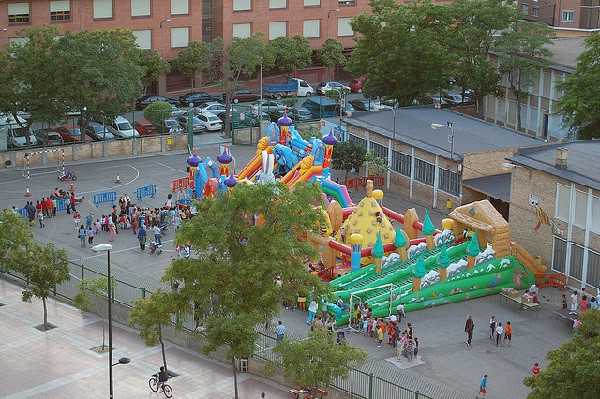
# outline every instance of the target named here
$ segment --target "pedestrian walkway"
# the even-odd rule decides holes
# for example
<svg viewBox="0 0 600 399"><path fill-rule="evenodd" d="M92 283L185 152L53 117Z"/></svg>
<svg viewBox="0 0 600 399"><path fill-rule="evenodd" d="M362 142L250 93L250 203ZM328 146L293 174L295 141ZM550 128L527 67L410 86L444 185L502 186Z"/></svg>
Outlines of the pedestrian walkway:
<svg viewBox="0 0 600 399"><path fill-rule="evenodd" d="M52 299L48 300L49 322L57 327L44 333L34 328L43 322L42 303L39 299L27 304L21 301L22 288L0 279L0 334L3 338L0 348L0 376L0 391L3 398L10 399L37 398L105 398L109 396L108 353L99 354L91 349L102 344L102 319L82 315L76 308ZM232 371L230 367L202 356L195 352L167 342L165 347L168 369L180 375L169 380L175 398L232 398L234 391ZM130 364L113 366L114 398L154 398L159 396L150 392L148 380L152 374L157 372L162 362L160 346L148 348L139 337L137 332L125 326L116 324L113 329L113 363L122 357L131 358ZM263 391L267 399L289 399L288 389L248 373L240 373L238 379L240 397L246 399L259 399Z"/></svg>

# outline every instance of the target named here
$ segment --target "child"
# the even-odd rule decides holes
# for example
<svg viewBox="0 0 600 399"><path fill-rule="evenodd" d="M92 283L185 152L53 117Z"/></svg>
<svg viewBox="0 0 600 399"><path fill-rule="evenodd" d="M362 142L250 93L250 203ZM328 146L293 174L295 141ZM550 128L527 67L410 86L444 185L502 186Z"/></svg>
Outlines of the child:
<svg viewBox="0 0 600 399"><path fill-rule="evenodd" d="M380 347L382 346L383 336L383 330L380 324L379 326L378 324L377 328L377 332L378 346L376 347Z"/></svg>
<svg viewBox="0 0 600 399"><path fill-rule="evenodd" d="M88 244L91 245L93 244L94 234L93 228L90 225L88 232Z"/></svg>
<svg viewBox="0 0 600 399"><path fill-rule="evenodd" d="M419 344L418 338L416 337L415 336L414 343L414 357L416 358L418 354Z"/></svg>
<svg viewBox="0 0 600 399"><path fill-rule="evenodd" d="M408 342L406 350L406 355L408 359L409 362L412 362L413 358L413 343L412 339L409 339Z"/></svg>
<svg viewBox="0 0 600 399"><path fill-rule="evenodd" d="M587 309L587 297L586 295L582 295L581 297L580 306L580 312L586 313Z"/></svg>
<svg viewBox="0 0 600 399"><path fill-rule="evenodd" d="M538 373L540 372L540 368L537 362L535 362L533 367L532 369L533 377L536 378Z"/></svg>
<svg viewBox="0 0 600 399"><path fill-rule="evenodd" d="M500 322L496 328L496 336L497 346L500 347L502 343L502 335L504 330L501 323Z"/></svg>
<svg viewBox="0 0 600 399"><path fill-rule="evenodd" d="M81 215L79 213L75 212L73 216L73 218L76 231L77 230L80 224Z"/></svg>
<svg viewBox="0 0 600 399"><path fill-rule="evenodd" d="M487 375L484 375L484 376L480 384L479 391L479 392L476 396L476 398L479 398L479 393L480 393L484 396L482 396L484 399L487 392L486 390L487 382Z"/></svg>
<svg viewBox="0 0 600 399"><path fill-rule="evenodd" d="M94 226L95 234L99 234L97 233L100 231L102 226L99 219L97 219Z"/></svg>
<svg viewBox="0 0 600 399"><path fill-rule="evenodd" d="M44 220L44 215L42 210L39 210L37 214L37 218L39 222L41 228L45 227Z"/></svg>
<svg viewBox="0 0 600 399"><path fill-rule="evenodd" d="M564 294L562 294L562 307L563 309L567 309L567 304L566 295Z"/></svg>
<svg viewBox="0 0 600 399"><path fill-rule="evenodd" d="M109 240L111 243L116 235L116 227L111 218L106 218L109 219L108 230L109 228L110 236Z"/></svg>

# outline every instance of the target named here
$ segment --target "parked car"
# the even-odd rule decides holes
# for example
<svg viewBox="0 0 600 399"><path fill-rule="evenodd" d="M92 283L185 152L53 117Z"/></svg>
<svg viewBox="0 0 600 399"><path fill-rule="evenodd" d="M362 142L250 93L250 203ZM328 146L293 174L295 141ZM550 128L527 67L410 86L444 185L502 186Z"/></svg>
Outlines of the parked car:
<svg viewBox="0 0 600 399"><path fill-rule="evenodd" d="M8 135L8 146L12 148L27 147L27 140L29 137L29 144L33 146L37 144L37 140L34 134L28 128L22 127L27 125L27 121L21 117L17 115L17 119L16 121L13 115L0 114L0 128L5 128Z"/></svg>
<svg viewBox="0 0 600 399"><path fill-rule="evenodd" d="M228 116L231 122L233 129L246 128L250 127L255 125L254 118L254 114L251 112L240 113L238 110L233 110ZM224 123L227 116L227 113L224 111L217 114L218 118Z"/></svg>
<svg viewBox="0 0 600 399"><path fill-rule="evenodd" d="M40 144L46 146L55 145L59 145L63 143L63 140L60 134L50 128L44 128L38 129L33 131L33 133L37 139Z"/></svg>
<svg viewBox="0 0 600 399"><path fill-rule="evenodd" d="M172 105L177 106L181 103L177 100L162 96L154 95L147 95L138 100L136 107L138 110L142 110L151 104L157 102L166 102Z"/></svg>
<svg viewBox="0 0 600 399"><path fill-rule="evenodd" d="M437 95L429 96L428 98L431 100L436 107L446 108L452 106L452 104L447 101L442 97L441 98L439 94Z"/></svg>
<svg viewBox="0 0 600 399"><path fill-rule="evenodd" d="M192 127L193 133L200 133L204 131L205 131L205 126L203 122L197 117L193 117L192 120ZM180 125L184 132L188 132L188 117L184 116L179 117L175 119Z"/></svg>
<svg viewBox="0 0 600 399"><path fill-rule="evenodd" d="M196 117L202 122L205 131L215 131L223 129L223 120L217 115L211 112L203 112L199 113ZM225 115L225 110L221 112Z"/></svg>
<svg viewBox="0 0 600 399"><path fill-rule="evenodd" d="M337 90L351 92L350 87L344 85L338 82L321 82L317 87L317 94L321 95L325 95L326 92L333 90Z"/></svg>
<svg viewBox="0 0 600 399"><path fill-rule="evenodd" d="M361 77L357 79L354 79L350 82L349 87L352 92L359 93L363 93L364 89L363 85L366 79L365 77Z"/></svg>
<svg viewBox="0 0 600 399"><path fill-rule="evenodd" d="M82 130L77 126L64 125L66 126L58 126L53 129L62 137L64 143L73 142L82 142ZM90 136L83 134L83 140L90 141L94 140Z"/></svg>
<svg viewBox="0 0 600 399"><path fill-rule="evenodd" d="M352 105L356 111L380 111L388 106L382 106L379 102L371 100L365 99L354 99L347 102Z"/></svg>
<svg viewBox="0 0 600 399"><path fill-rule="evenodd" d="M115 137L109 127L98 123L92 122L86 127L85 133L95 141L99 141L115 139Z"/></svg>
<svg viewBox="0 0 600 399"><path fill-rule="evenodd" d="M144 136L155 135L157 134L156 127L150 122L146 120L136 120L133 124L134 129L138 132L140 136Z"/></svg>
<svg viewBox="0 0 600 399"><path fill-rule="evenodd" d="M313 116L309 110L305 108L293 108L288 110L287 114L292 120L299 121L304 121L313 120ZM283 116L284 112L282 111L271 111L269 114L271 122L277 122L278 119Z"/></svg>
<svg viewBox="0 0 600 399"><path fill-rule="evenodd" d="M442 99L447 102L454 105L462 105L470 103L471 101L470 97L466 96L465 94L464 98L462 94L442 94Z"/></svg>
<svg viewBox="0 0 600 399"><path fill-rule="evenodd" d="M114 135L123 138L127 138L140 137L140 134L137 132L126 118L122 116L117 116L111 125L112 130Z"/></svg>
<svg viewBox="0 0 600 399"><path fill-rule="evenodd" d="M183 130L178 121L174 119L165 119L161 124L155 125L156 127L156 131L161 134L174 134L183 132Z"/></svg>
<svg viewBox="0 0 600 399"><path fill-rule="evenodd" d="M268 113L275 111L280 111L282 112L288 108L288 107L283 104L276 101L263 99L262 102L262 111ZM259 105L260 101L256 101L251 103L250 104L253 113L258 113Z"/></svg>
<svg viewBox="0 0 600 399"><path fill-rule="evenodd" d="M203 112L210 112L214 114L217 114L226 110L226 106L219 102L212 101L204 103L203 103L196 107L195 109L196 113Z"/></svg>
<svg viewBox="0 0 600 399"><path fill-rule="evenodd" d="M190 102L191 103L198 104L207 102L212 101L217 101L222 100L220 96L210 94L203 92L191 92L184 95L179 98L181 104L188 106Z"/></svg>
<svg viewBox="0 0 600 399"><path fill-rule="evenodd" d="M239 89L241 90L236 90L232 97L231 101L234 103L243 102L254 101L260 98L260 95L252 92L249 90L243 89ZM223 100L225 100L225 95L223 95Z"/></svg>

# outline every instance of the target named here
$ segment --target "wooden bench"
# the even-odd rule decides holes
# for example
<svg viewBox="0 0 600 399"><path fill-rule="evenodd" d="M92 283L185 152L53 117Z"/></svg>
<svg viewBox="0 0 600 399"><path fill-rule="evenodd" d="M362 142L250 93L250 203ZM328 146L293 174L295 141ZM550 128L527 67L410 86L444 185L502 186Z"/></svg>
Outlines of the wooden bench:
<svg viewBox="0 0 600 399"><path fill-rule="evenodd" d="M535 303L533 302L529 303L525 303L521 301L521 297L511 297L506 294L502 293L500 293L500 300L501 302L503 297L504 298L508 304L508 300L520 305L519 306L519 307L522 312L523 309L534 310L536 311L536 317L539 310L539 303Z"/></svg>

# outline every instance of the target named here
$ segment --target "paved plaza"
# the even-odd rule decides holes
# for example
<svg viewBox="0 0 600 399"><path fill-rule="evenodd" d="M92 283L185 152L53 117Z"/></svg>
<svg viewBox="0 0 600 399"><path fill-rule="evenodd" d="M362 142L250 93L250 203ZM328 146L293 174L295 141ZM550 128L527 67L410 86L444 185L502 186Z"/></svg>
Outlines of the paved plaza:
<svg viewBox="0 0 600 399"><path fill-rule="evenodd" d="M398 366L388 360L395 357L395 352L388 346L377 348L375 342L361 334L347 333L348 341L369 351L369 364L392 370L402 376L408 388L418 389L424 385L433 384L473 397L483 374L488 374L489 398L518 399L526 397L528 390L520 381L529 374L534 361L543 368L548 364L544 357L547 351L558 346L570 337L570 328L553 319L552 310L559 303L560 293L553 289L543 289L539 315L522 312L499 302L498 295L409 313L408 317L420 342L419 363ZM53 301L49 305L49 321L59 327L48 332L40 332L33 327L42 323L42 304L36 300L31 304L21 303L20 288L0 280L0 331L2 335L0 372L3 376L0 386L3 397L16 398L106 397L108 393L107 354L99 355L89 349L101 343L101 319L83 315L69 305ZM111 204L101 204L97 209L92 202L93 194L115 190L118 196L127 194L140 206L161 207L170 191L171 180L185 176L187 153L177 153L82 161L69 167L79 175L74 190L86 200L76 208L84 219L90 212L97 218L110 212ZM233 393L232 376L229 367L207 359L190 350L168 343L167 357L170 367L181 375L172 380L174 397L203 398L231 398ZM151 397L146 381L161 363L159 347L146 348L134 330L118 325L115 329L115 360L124 355L132 359L132 363L114 367L115 397ZM163 240L164 252L158 256L140 251L136 236L124 229L114 239L111 261L118 278L120 270L139 277L138 284L154 287L175 254L172 244L174 231L169 231ZM33 200L48 196L55 187L68 188L68 183L57 181L56 165L31 169L31 180L24 180L20 168L0 172L0 208L24 206L26 186L30 189ZM70 260L106 264L106 256L93 254L88 247L82 249L71 216L61 212L57 217L47 220L45 229L33 228L36 240L42 243L52 242L68 251ZM289 398L286 389L248 374L241 374L240 385L243 399L259 398L263 390L268 398ZM499 349L488 337L488 320L493 314L502 322L511 321L514 331L513 346ZM384 188L384 206L401 213L414 206L420 216L424 216L424 206L410 201L405 195ZM220 144L227 141L218 134L205 134L194 137L199 156L217 158ZM307 334L306 313L286 310L281 317L288 330L303 335ZM232 146L232 153L236 160L236 171L241 170L256 151L256 146ZM476 325L472 348L465 345L464 323L468 314L473 315ZM137 187L156 183L157 193L155 198L134 199ZM446 215L442 212L428 210L436 227ZM364 189L349 192L356 203L363 197ZM108 232L95 237L95 243L108 243ZM117 172L122 183L114 183ZM333 176L343 179L343 171Z"/></svg>

